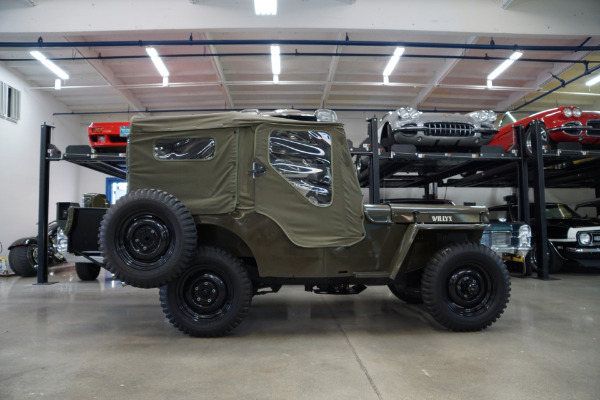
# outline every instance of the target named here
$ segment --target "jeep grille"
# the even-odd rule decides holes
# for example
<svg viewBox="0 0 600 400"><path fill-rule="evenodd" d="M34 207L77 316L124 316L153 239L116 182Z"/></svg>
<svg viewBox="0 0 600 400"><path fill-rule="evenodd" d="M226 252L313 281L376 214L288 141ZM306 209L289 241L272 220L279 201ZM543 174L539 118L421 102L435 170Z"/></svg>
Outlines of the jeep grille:
<svg viewBox="0 0 600 400"><path fill-rule="evenodd" d="M447 123L445 122L441 123L433 122L423 124L426 132L424 132L426 136L440 136L463 137L467 137L474 136L475 133L473 125L464 123Z"/></svg>

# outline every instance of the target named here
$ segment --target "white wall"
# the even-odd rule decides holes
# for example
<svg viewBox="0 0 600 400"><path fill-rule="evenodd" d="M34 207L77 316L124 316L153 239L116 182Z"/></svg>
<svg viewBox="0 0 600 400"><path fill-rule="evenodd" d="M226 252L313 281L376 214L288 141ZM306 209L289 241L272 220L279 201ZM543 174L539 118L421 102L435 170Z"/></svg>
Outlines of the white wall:
<svg viewBox="0 0 600 400"><path fill-rule="evenodd" d="M66 107L47 94L37 90L30 90L27 82L0 63L0 80L13 87L21 92L21 119L16 123L0 118L0 239L3 248L0 256L7 257L8 253L7 248L13 241L22 237L37 236L38 203L39 189L40 128L43 123L54 126L51 142L63 151L68 144L87 144L87 133L77 117L53 117L53 112L70 112ZM104 192L104 175L96 173L81 173L82 168L64 161L50 163L49 219L54 220L56 212L56 202L61 201L80 202L82 186L88 191L97 191ZM80 183L81 177L85 178L85 184Z"/></svg>

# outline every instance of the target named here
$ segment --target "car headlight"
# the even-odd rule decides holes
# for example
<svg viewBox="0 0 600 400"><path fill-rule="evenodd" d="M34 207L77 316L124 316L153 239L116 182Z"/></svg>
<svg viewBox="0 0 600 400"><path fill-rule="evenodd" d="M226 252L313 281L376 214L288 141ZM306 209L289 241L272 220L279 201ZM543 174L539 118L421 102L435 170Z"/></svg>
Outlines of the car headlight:
<svg viewBox="0 0 600 400"><path fill-rule="evenodd" d="M577 118L581 117L582 113L582 110L580 108L576 107L572 109L573 115L573 116Z"/></svg>
<svg viewBox="0 0 600 400"><path fill-rule="evenodd" d="M572 109L567 107L563 109L563 113L565 117L569 118L573 115L573 111Z"/></svg>
<svg viewBox="0 0 600 400"><path fill-rule="evenodd" d="M592 238L591 234L586 232L583 232L578 234L578 240L579 244L586 246L586 245L590 245L592 242Z"/></svg>
<svg viewBox="0 0 600 400"><path fill-rule="evenodd" d="M57 233L57 250L61 253L66 253L68 249L68 238L65 234L63 230L60 228L58 228Z"/></svg>
<svg viewBox="0 0 600 400"><path fill-rule="evenodd" d="M497 115L494 111L490 110L478 110L480 111L475 111L468 114L470 116L480 122L484 122L488 121L493 122L497 119Z"/></svg>
<svg viewBox="0 0 600 400"><path fill-rule="evenodd" d="M412 119L417 117L420 113L419 111L411 107L404 107L400 108L396 111L398 115L401 119Z"/></svg>
<svg viewBox="0 0 600 400"><path fill-rule="evenodd" d="M529 225L525 224L519 228L519 237L518 235L519 242L519 246L522 247L530 247L531 243L531 229Z"/></svg>
<svg viewBox="0 0 600 400"><path fill-rule="evenodd" d="M337 115L333 110L325 109L319 109L315 111L315 116L317 121L322 122L337 122Z"/></svg>

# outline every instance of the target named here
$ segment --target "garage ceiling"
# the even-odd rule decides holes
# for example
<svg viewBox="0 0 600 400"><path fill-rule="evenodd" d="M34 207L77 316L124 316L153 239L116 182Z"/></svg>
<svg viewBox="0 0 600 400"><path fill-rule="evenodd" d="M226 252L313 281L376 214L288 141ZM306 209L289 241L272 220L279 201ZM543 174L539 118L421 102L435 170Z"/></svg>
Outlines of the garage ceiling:
<svg viewBox="0 0 600 400"><path fill-rule="evenodd" d="M0 32L0 62L22 76L36 90L48 92L75 113L186 113L212 110L257 108L265 110L281 108L353 110L382 112L404 106L412 106L421 110L470 111L479 109L537 111L561 105L576 105L586 109L600 110L600 84L590 87L584 84L592 76L600 74L600 37L583 34L558 37L548 34L515 36L505 34L374 30L324 29L314 30L248 27L235 30L199 29L168 29L109 32ZM71 75L59 91L54 89L55 76L28 53L38 49ZM170 72L169 87L162 87L162 80L145 51L146 45L154 45ZM493 82L493 88L486 87L486 76L519 48L524 56ZM270 43L281 43L282 69L279 83L272 83ZM382 72L395 48L403 45L407 47L387 85L383 83ZM23 1L20 6L1 12L27 13L41 6L42 1ZM499 12L516 6L514 1L494 1ZM202 1L176 0L197 8ZM358 6L354 0L343 3L347 10ZM560 89L529 104L533 100L556 88Z"/></svg>

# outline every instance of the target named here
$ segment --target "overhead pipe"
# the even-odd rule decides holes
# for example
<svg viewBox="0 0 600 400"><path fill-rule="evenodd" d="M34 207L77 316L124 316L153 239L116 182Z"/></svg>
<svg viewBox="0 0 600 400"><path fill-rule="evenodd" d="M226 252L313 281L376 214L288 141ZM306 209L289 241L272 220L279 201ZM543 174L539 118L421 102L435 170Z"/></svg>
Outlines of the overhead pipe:
<svg viewBox="0 0 600 400"><path fill-rule="evenodd" d="M57 42L46 42L40 37L37 42L0 42L0 47L15 48L61 48L84 47L134 47L157 46L215 46L238 45L296 45L319 46L327 45L336 46L383 47L437 48L457 49L496 50L527 51L600 51L600 45L590 46L550 46L528 45L498 45L494 43L486 44L464 44L424 42L377 41L333 40L295 40L287 39L257 40L152 40L125 41Z"/></svg>
<svg viewBox="0 0 600 400"><path fill-rule="evenodd" d="M281 53L280 56L318 57L390 57L390 53L337 53L315 52L296 52ZM199 53L171 54L161 55L161 58L178 58L201 57L233 57L256 56L271 56L271 53L256 52L250 53ZM430 55L404 54L403 58L449 59L470 60L495 61L504 61L507 57L481 56L443 55ZM99 55L95 57L47 57L48 60L55 61L119 60L120 59L144 59L149 57L145 55L105 56ZM557 59L519 58L518 62L527 62L566 63L579 64L600 63L600 61L579 60ZM0 58L0 62L23 62L38 61L32 58Z"/></svg>

